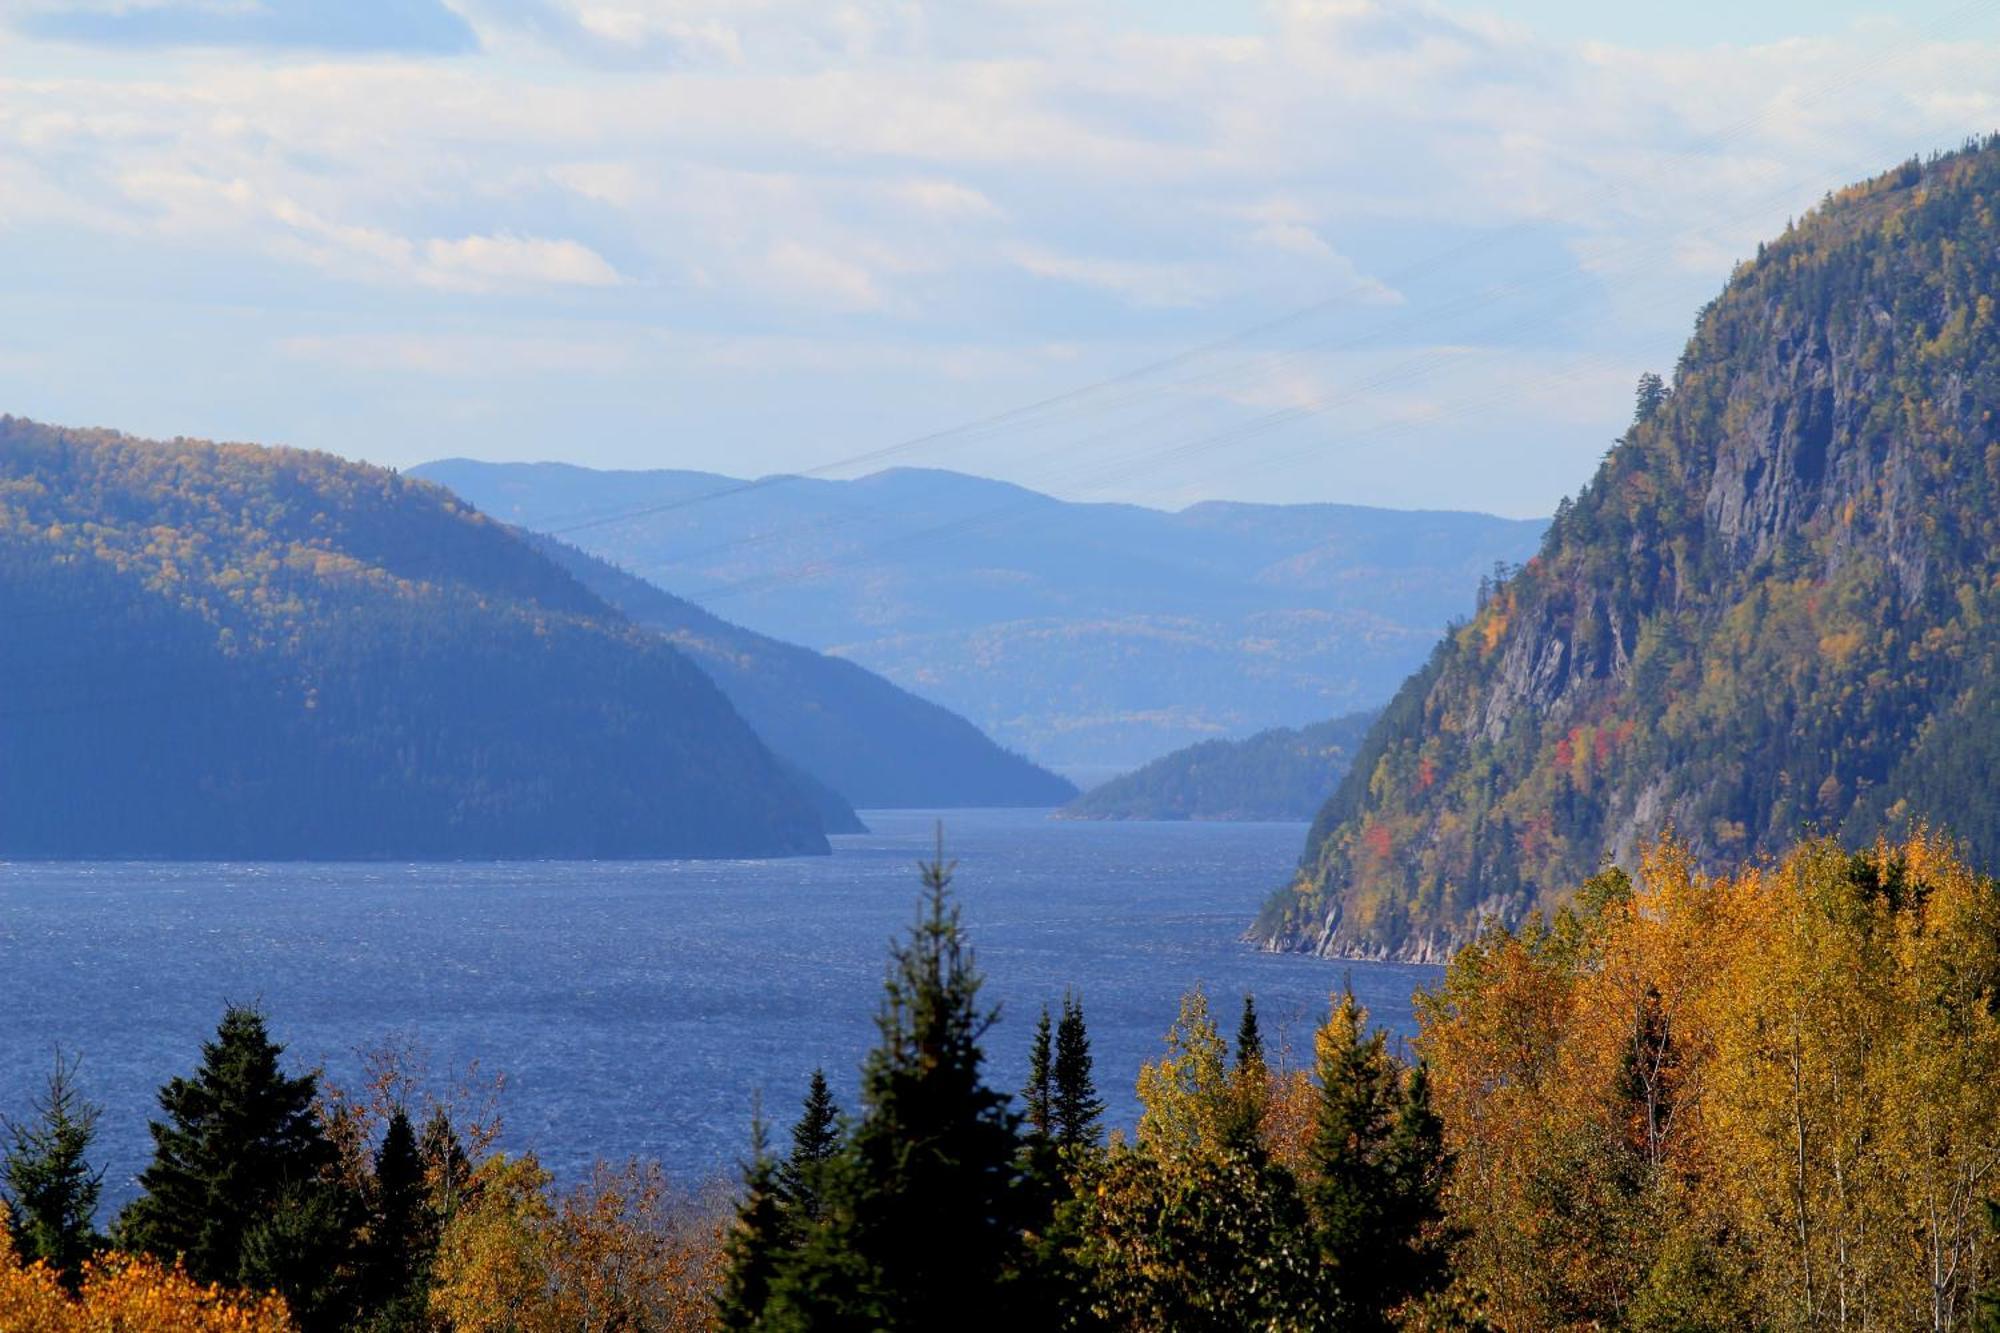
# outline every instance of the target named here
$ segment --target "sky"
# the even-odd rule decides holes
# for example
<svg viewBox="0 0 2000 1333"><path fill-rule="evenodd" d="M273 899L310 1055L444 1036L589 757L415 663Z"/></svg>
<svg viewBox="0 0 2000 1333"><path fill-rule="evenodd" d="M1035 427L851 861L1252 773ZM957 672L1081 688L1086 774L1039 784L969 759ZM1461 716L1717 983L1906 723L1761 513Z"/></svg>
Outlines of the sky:
<svg viewBox="0 0 2000 1333"><path fill-rule="evenodd" d="M401 467L444 456L840 476L898 464L959 468L1079 498L1175 506L1203 499L1329 501L1542 515L1579 486L1628 418L1639 373L1670 370L1698 309L1757 246L1836 187L2000 126L2000 0L1684 2L1671 7L1529 0L495 0L0 0L0 410L64 424L297 445Z"/></svg>

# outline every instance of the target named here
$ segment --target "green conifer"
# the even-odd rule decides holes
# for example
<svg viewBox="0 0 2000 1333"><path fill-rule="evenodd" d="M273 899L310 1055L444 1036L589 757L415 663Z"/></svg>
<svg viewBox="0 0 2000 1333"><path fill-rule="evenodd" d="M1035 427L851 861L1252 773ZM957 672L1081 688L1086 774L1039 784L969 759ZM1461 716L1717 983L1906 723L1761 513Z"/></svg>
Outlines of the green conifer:
<svg viewBox="0 0 2000 1333"><path fill-rule="evenodd" d="M1025 1131L1037 1143L1047 1143L1053 1138L1054 1114L1053 1041L1051 1017L1048 1007L1043 1005L1030 1049L1029 1077L1023 1091Z"/></svg>
<svg viewBox="0 0 2000 1333"><path fill-rule="evenodd" d="M715 1307L718 1326L729 1333L741 1333L766 1326L764 1322L775 1278L786 1259L791 1237L786 1217L787 1201L779 1180L779 1167L770 1152L762 1116L753 1116L751 1159L743 1168L743 1194L737 1208L736 1221L725 1245L727 1272ZM824 1091L824 1080L815 1075L815 1088Z"/></svg>
<svg viewBox="0 0 2000 1333"><path fill-rule="evenodd" d="M292 1282L309 1240L316 1249L322 1229L340 1224L338 1203L313 1190L336 1159L313 1108L318 1085L313 1074L287 1078L278 1065L282 1047L270 1040L263 1015L249 1007L229 1006L213 1040L203 1043L201 1064L193 1077L174 1077L157 1095L166 1119L151 1124L155 1156L138 1178L143 1194L120 1216L120 1243L169 1259L180 1257L196 1280L232 1284L282 1267Z"/></svg>
<svg viewBox="0 0 2000 1333"><path fill-rule="evenodd" d="M77 1290L84 1261L98 1245L93 1223L104 1172L91 1167L87 1161L101 1110L82 1096L75 1077L77 1063L58 1052L31 1122L4 1122L7 1146L0 1158L0 1214L21 1262L46 1261L70 1290Z"/></svg>
<svg viewBox="0 0 2000 1333"><path fill-rule="evenodd" d="M839 1112L822 1069L814 1070L800 1116L791 1131L792 1145L788 1158L775 1166L774 1181L780 1197L798 1230L818 1223L824 1212L825 1176L841 1145Z"/></svg>
<svg viewBox="0 0 2000 1333"><path fill-rule="evenodd" d="M375 1157L371 1185L363 1308L371 1316L370 1328L383 1331L422 1328L427 1300L430 1269L439 1234L430 1205L425 1166L412 1125L404 1109L394 1109Z"/></svg>
<svg viewBox="0 0 2000 1333"><path fill-rule="evenodd" d="M1097 1146L1100 1141L1100 1126L1105 1107L1096 1090L1093 1075L1093 1062L1081 1000L1066 992L1056 1035L1053 1072L1054 1086L1051 1115L1054 1137L1061 1148L1072 1149Z"/></svg>
<svg viewBox="0 0 2000 1333"><path fill-rule="evenodd" d="M1020 1198L1016 1188L1018 1140L1006 1096L984 1085L982 1040L998 1016L979 1002L981 980L949 890L952 869L940 857L921 868L925 893L918 919L906 940L894 947L878 1024L881 1039L863 1067L863 1109L835 1177L827 1219L778 1279L775 1328L932 1330L1000 1320L1008 1275L1021 1259Z"/></svg>

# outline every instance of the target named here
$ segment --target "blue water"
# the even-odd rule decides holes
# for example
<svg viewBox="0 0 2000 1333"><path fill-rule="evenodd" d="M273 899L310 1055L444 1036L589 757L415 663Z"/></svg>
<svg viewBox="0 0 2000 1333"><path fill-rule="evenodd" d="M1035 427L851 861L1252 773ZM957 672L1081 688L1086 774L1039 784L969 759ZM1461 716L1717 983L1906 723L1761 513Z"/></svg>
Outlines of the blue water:
<svg viewBox="0 0 2000 1333"><path fill-rule="evenodd" d="M99 1152L109 1203L127 1198L146 1155L155 1088L192 1068L226 1001L261 1003L292 1060L352 1080L359 1048L395 1038L423 1045L435 1070L475 1059L505 1075L505 1143L534 1149L562 1175L581 1171L593 1158L655 1157L690 1185L730 1168L743 1152L755 1093L783 1134L814 1064L823 1063L845 1105L869 1044L888 940L912 918L917 891L913 863L931 847L933 814L869 812L870 834L836 838L833 856L766 862L383 864L0 864L0 1115L23 1116L57 1046L81 1056L85 1088L105 1109ZM1018 1087L1035 1012L1073 986L1085 1004L1099 1079L1116 1124L1137 1119L1132 1085L1141 1062L1157 1057L1182 991L1203 984L1230 1034L1245 990L1256 992L1268 1039L1306 1053L1330 991L1348 979L1379 1022L1402 1034L1410 1029L1410 993L1436 969L1257 954L1237 939L1259 902L1296 864L1305 826L1057 822L1031 811L951 811L942 816L967 924L1002 1020L987 1043L995 1082Z"/></svg>

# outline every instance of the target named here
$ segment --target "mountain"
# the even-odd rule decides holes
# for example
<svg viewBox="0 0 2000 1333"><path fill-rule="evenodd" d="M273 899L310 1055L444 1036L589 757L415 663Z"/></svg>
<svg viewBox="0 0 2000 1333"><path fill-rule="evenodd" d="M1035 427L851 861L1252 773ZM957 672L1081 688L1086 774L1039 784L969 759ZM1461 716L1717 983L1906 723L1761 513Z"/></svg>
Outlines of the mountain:
<svg viewBox="0 0 2000 1333"><path fill-rule="evenodd" d="M1240 741L1210 740L1171 753L1087 792L1058 812L1062 818L1132 820L1309 820L1334 792L1375 716L1364 711L1302 728L1272 728Z"/></svg>
<svg viewBox="0 0 2000 1333"><path fill-rule="evenodd" d="M0 855L22 856L227 858L749 856L826 852L828 845L812 803L698 667L656 635L634 627L543 556L439 487L317 453L61 429L0 417Z"/></svg>
<svg viewBox="0 0 2000 1333"><path fill-rule="evenodd" d="M1201 504L1173 513L1131 505L1070 503L1000 482L941 471L900 468L849 481L777 477L748 482L693 471L601 472L558 464L495 464L450 460L417 468L492 515L563 539L755 631L849 659L965 717L1006 747L1069 775L1113 776L1190 743L1309 723L1386 701L1450 620L1470 614L1474 585L1497 562L1525 559L1545 525L1461 513L1411 513L1338 505Z"/></svg>
<svg viewBox="0 0 2000 1333"><path fill-rule="evenodd" d="M1447 636L1389 706L1309 837L1299 882L1275 895L1252 932L1268 946L1336 954L1436 958L1491 916L1510 921L1552 905L1610 855L1630 866L1636 846L1670 824L1711 867L1775 853L1806 826L1837 830L1852 843L1927 817L1947 827L1990 865L2000 851L2000 569L2000 330L1993 293L2000 284L2000 148L1990 143L1897 170L1837 194L1742 266L1700 317L1669 387L1642 379L1636 420L1574 502L1563 503L1537 556L1488 594L1472 620Z"/></svg>
<svg viewBox="0 0 2000 1333"><path fill-rule="evenodd" d="M663 634L708 674L772 751L836 791L855 808L1058 806L1077 794L1071 783L1000 747L962 717L903 690L854 663L766 637L717 618L689 602L553 538L535 537L533 543L594 593L637 624Z"/></svg>

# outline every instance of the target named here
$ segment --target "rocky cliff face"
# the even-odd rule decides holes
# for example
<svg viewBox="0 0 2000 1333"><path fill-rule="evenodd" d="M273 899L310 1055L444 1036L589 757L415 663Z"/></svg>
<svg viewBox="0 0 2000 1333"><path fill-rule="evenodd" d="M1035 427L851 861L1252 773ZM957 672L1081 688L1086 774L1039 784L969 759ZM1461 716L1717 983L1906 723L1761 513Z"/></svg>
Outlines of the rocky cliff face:
<svg viewBox="0 0 2000 1333"><path fill-rule="evenodd" d="M1439 957L1492 916L1510 921L1555 904L1608 855L1625 862L1670 824L1711 865L1751 857L1817 825L1859 840L1920 817L1948 826L1982 859L2000 853L2000 809L1983 775L2000 756L2000 722L1993 709L2000 588L2000 328L1989 293L2000 283L2000 150L1988 143L1848 189L1743 266L1701 318L1669 388L1641 394L1639 417L1575 501L1563 504L1539 553L1440 644L1429 667L1409 682L1368 739L1349 778L1316 823L1296 883L1272 898L1252 931L1266 946L1356 956Z"/></svg>

